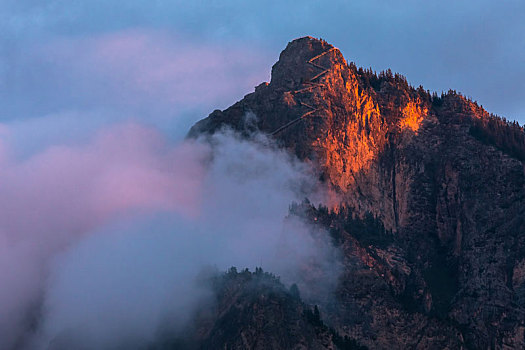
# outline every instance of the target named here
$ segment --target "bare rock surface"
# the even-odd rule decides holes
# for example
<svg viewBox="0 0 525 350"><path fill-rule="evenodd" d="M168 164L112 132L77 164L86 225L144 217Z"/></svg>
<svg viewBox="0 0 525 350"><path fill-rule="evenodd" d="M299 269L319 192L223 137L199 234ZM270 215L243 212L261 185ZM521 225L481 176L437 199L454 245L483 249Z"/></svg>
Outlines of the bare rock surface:
<svg viewBox="0 0 525 350"><path fill-rule="evenodd" d="M325 322L339 332L373 349L500 349L525 348L525 132L519 125L491 115L476 103L453 91L439 96L409 85L404 77L387 71L378 75L346 62L339 50L322 40L306 37L290 42L272 69L272 78L226 110L216 111L196 124L188 133L192 137L230 127L247 136L255 130L271 135L278 144L318 169L319 175L342 199L332 208L319 208L306 203L299 204L313 222L327 228L344 251L345 269L337 293L337 302L332 305L321 305ZM282 309L255 311L253 315L263 318ZM329 348L329 342L319 342L319 346Z"/></svg>

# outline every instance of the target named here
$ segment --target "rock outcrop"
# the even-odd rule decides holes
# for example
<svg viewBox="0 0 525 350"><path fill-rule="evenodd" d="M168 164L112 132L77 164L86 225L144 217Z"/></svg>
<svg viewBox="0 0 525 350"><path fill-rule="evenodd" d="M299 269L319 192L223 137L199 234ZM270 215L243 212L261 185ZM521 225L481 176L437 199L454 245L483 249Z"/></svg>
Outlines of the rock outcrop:
<svg viewBox="0 0 525 350"><path fill-rule="evenodd" d="M306 204L310 217L330 230L344 251L346 268L337 293L337 305L322 306L326 322L342 335L347 335L372 348L462 348L485 349L525 348L525 147L525 133L522 127L489 114L474 102L452 91L440 96L410 86L402 76L387 71L378 75L346 62L339 50L322 40L306 37L290 42L272 69L271 82L259 85L254 92L224 111L216 111L190 129L190 136L215 132L226 126L248 135L256 130L270 135L280 145L317 168L321 179L339 194L341 201L335 208L316 208Z"/></svg>

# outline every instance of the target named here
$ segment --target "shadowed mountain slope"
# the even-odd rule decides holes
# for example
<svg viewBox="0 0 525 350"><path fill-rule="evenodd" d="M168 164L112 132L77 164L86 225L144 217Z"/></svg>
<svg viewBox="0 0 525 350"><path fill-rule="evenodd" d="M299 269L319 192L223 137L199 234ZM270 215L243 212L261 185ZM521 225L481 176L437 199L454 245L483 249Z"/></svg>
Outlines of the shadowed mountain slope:
<svg viewBox="0 0 525 350"><path fill-rule="evenodd" d="M321 305L327 323L342 335L347 335L372 348L451 348L525 348L525 138L525 132L521 126L489 114L474 102L453 91L439 96L409 85L404 77L387 71L378 75L346 62L339 50L322 40L305 37L290 42L272 69L271 82L262 84L228 109L214 112L193 126L188 135L193 137L229 127L247 136L255 130L271 135L279 145L317 168L321 179L339 194L340 202L332 208L315 207L308 203L298 204L298 213L308 212L307 219L328 229L345 254L345 272L340 281L336 305Z"/></svg>

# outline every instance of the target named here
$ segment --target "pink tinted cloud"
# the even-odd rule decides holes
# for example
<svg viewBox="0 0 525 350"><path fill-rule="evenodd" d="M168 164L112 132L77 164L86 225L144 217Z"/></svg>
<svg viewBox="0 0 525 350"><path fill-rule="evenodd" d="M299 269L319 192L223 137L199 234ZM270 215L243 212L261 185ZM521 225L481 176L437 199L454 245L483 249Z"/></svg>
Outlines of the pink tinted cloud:
<svg viewBox="0 0 525 350"><path fill-rule="evenodd" d="M0 349L16 348L33 319L47 274L49 259L86 236L114 220L143 212L166 212L191 219L199 215L202 186L205 175L205 161L209 155L207 147L198 144L186 143L176 146L169 144L158 131L135 124L129 123L104 128L89 142L74 146L53 146L39 152L27 159L15 159L9 155L16 154L11 148L9 128L0 124L0 283L8 288L0 288Z"/></svg>
<svg viewBox="0 0 525 350"><path fill-rule="evenodd" d="M158 98L160 103L165 102L179 105L190 106L196 103L214 103L226 99L234 99L251 90L260 82L268 79L268 68L272 60L267 53L259 48L242 45L215 45L184 39L179 36L164 32L135 29L88 37L63 39L55 41L44 48L44 54L47 59L70 69L84 83L97 85L104 90L109 89L114 95L125 99L130 103L152 98Z"/></svg>
<svg viewBox="0 0 525 350"><path fill-rule="evenodd" d="M92 229L112 217L130 210L165 210L176 211L183 215L197 215L200 186L204 170L201 161L206 153L202 147L185 145L178 147L168 146L158 132L133 124L127 124L108 128L99 133L90 144L81 146L54 146L22 162L4 159L0 173L0 230L8 233L11 240L50 232L79 233Z"/></svg>
<svg viewBox="0 0 525 350"><path fill-rule="evenodd" d="M0 282L8 288L0 288L0 316L0 341L0 349L22 348L19 341L43 341L43 348L70 328L82 338L84 334L97 344L112 344L132 335L140 340L150 340L169 310L169 315L184 323L198 297L192 282L202 267L212 264L223 269L233 266L251 267L263 264L289 281L302 281L298 275L306 261L329 261L325 265L334 271L331 254L308 237L308 227L299 223L283 227L283 221L288 213L290 201L304 198L306 188L317 189L308 166L298 162L285 152L272 149L262 135L258 142L249 142L229 133L214 136L213 150L205 143L187 141L175 145L169 142L157 130L131 123L103 127L92 139L82 143L51 146L23 160L9 157L9 137L0 139L7 152L0 164ZM36 322L40 328L35 334L30 334ZM104 345L89 348L112 348ZM108 302L115 298L121 303Z"/></svg>
<svg viewBox="0 0 525 350"><path fill-rule="evenodd" d="M151 212L166 212L191 219L199 215L202 186L205 175L205 160L208 156L208 149L202 145L190 143L175 146L168 143L158 131L135 124L129 123L104 128L91 140L85 144L73 146L52 146L24 160L13 159L9 139L10 129L0 124L0 283L8 288L0 288L0 349L16 348L19 337L24 338L24 331L32 321L48 271L49 259L110 222L132 215Z"/></svg>

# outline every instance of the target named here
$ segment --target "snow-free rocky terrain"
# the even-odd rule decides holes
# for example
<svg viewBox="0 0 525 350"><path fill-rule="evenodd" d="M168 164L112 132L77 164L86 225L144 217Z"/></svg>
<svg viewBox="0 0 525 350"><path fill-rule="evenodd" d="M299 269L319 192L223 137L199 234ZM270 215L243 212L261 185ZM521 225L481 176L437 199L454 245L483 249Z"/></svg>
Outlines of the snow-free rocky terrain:
<svg viewBox="0 0 525 350"><path fill-rule="evenodd" d="M328 207L316 207L308 202L295 204L291 210L326 229L333 241L343 252L344 267L333 302L317 306L304 304L297 293L284 287L270 274L231 271L216 282L218 306L215 314L209 315L194 343L207 348L247 349L333 349L337 348L404 349L496 349L525 348L525 132L519 125L491 115L476 103L453 91L440 95L410 86L403 76L388 71L377 74L348 63L338 49L322 40L305 37L290 42L273 68L270 83L262 83L251 93L224 111L216 111L194 125L189 133L190 137L215 133L226 126L248 137L255 131L265 133L280 146L316 167L320 179L337 194L338 202Z"/></svg>

